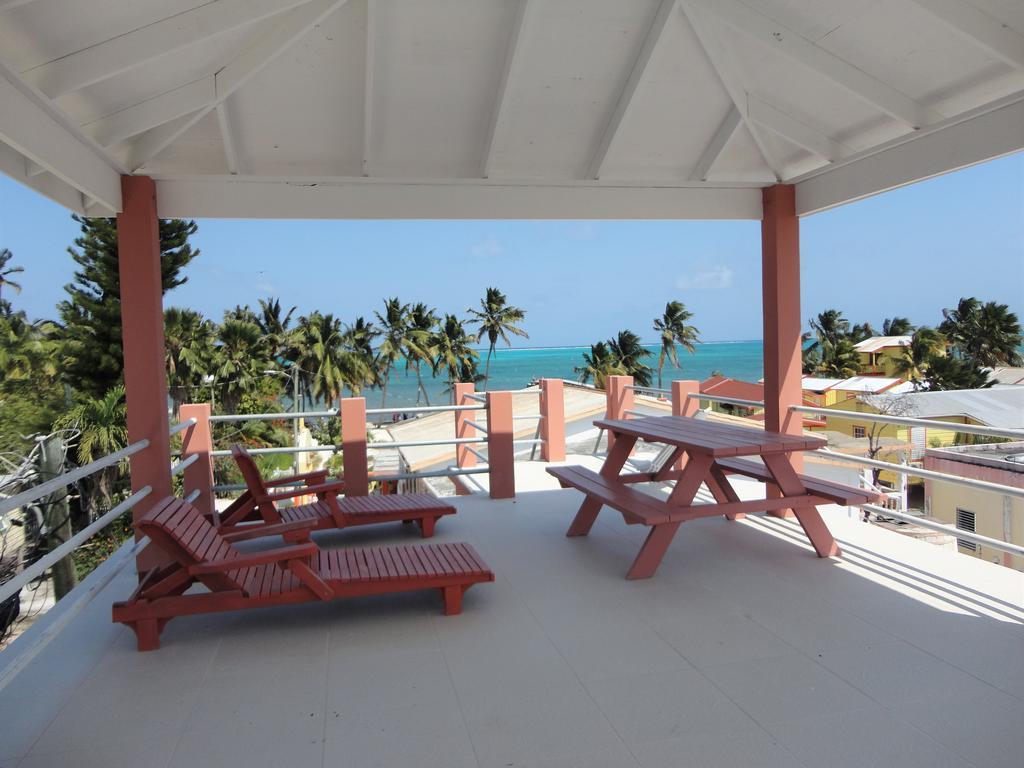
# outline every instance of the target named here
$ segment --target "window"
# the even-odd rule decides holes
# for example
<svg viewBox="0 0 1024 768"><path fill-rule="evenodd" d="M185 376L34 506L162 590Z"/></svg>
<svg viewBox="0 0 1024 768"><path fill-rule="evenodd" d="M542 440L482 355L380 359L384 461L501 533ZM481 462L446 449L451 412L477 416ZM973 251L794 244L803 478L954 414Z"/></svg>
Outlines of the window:
<svg viewBox="0 0 1024 768"><path fill-rule="evenodd" d="M866 428L862 426L853 426L852 433L854 438L864 438L867 436L866 432Z"/></svg>
<svg viewBox="0 0 1024 768"><path fill-rule="evenodd" d="M964 509L956 508L956 528L973 533L976 531L976 520L975 513ZM977 552L977 544L972 541L958 539L958 544L960 548L972 552Z"/></svg>

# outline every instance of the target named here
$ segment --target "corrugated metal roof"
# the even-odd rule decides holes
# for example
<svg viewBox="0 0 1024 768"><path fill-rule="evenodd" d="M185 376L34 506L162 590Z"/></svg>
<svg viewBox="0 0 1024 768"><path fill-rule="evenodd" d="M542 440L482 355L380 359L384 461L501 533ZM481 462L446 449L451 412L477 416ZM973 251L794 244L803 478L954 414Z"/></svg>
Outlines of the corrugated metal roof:
<svg viewBox="0 0 1024 768"><path fill-rule="evenodd" d="M836 386L845 380L836 378L823 378L808 376L802 378L802 389L821 392Z"/></svg>
<svg viewBox="0 0 1024 768"><path fill-rule="evenodd" d="M908 346L911 342L913 336L907 335L901 335L897 336L881 336L873 337L857 343L854 347L858 352L870 353L879 351L883 349L899 346Z"/></svg>
<svg viewBox="0 0 1024 768"><path fill-rule="evenodd" d="M1006 387L1000 388L930 392L913 392L899 395L902 401L908 404L908 416L926 418L968 417L987 426L1024 429L1024 387ZM887 400L897 395L887 393L878 396L875 400Z"/></svg>
<svg viewBox="0 0 1024 768"><path fill-rule="evenodd" d="M833 389L848 391L852 391L872 393L880 393L888 390L900 384L903 380L899 378L895 378L876 376L856 376L844 380L833 386Z"/></svg>

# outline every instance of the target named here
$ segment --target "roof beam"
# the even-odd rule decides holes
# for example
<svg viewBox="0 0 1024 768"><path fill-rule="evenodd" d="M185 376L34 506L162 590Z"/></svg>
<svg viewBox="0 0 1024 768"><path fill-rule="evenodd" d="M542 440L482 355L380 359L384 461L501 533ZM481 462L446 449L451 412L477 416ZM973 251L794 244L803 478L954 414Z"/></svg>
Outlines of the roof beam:
<svg viewBox="0 0 1024 768"><path fill-rule="evenodd" d="M237 148L228 112L228 103L226 100L216 105L216 113L218 124L222 139L223 148L225 156L227 168L230 174L235 175L239 173L239 164Z"/></svg>
<svg viewBox="0 0 1024 768"><path fill-rule="evenodd" d="M216 96L215 76L209 75L82 126L102 145L108 147L195 111L203 106L215 102Z"/></svg>
<svg viewBox="0 0 1024 768"><path fill-rule="evenodd" d="M847 158L836 166L812 172L796 179L796 206L798 215L807 215L1008 154L1024 150L1024 92L1020 92L998 102L956 117L918 133L898 138L882 146Z"/></svg>
<svg viewBox="0 0 1024 768"><path fill-rule="evenodd" d="M113 210L119 210L121 206L121 190L120 175L114 164L98 150L63 125L40 102L43 97L33 97L30 91L16 85L16 76L0 64L0 137L0 142L5 143L29 160L80 192L87 194ZM22 161L21 172L26 170Z"/></svg>
<svg viewBox="0 0 1024 768"><path fill-rule="evenodd" d="M213 0L190 10L169 17L32 68L22 73L23 78L52 99L108 79L158 58L231 31L263 20L305 3L310 0Z"/></svg>
<svg viewBox="0 0 1024 768"><path fill-rule="evenodd" d="M506 48L504 63L489 123L482 154L483 159L480 174L482 178L489 178L491 174L495 138L505 105L509 83L516 68L520 48L519 43L530 8L531 0L519 0Z"/></svg>
<svg viewBox="0 0 1024 768"><path fill-rule="evenodd" d="M366 0L366 26L364 62L363 126L361 171L363 176L370 176L371 157L373 138L373 90L375 46L375 0Z"/></svg>
<svg viewBox="0 0 1024 768"><path fill-rule="evenodd" d="M64 181L47 173L34 175L30 175L26 166L29 162L17 151L4 143L0 143L0 172L64 207L77 213L83 214L82 193Z"/></svg>
<svg viewBox="0 0 1024 768"><path fill-rule="evenodd" d="M961 0L911 0L919 6L961 35L973 42L1017 70L1024 69L1024 37L1005 24L990 16L974 6Z"/></svg>
<svg viewBox="0 0 1024 768"><path fill-rule="evenodd" d="M870 105L916 129L941 120L943 116L877 79L737 0L693 0L730 26L754 38L770 49L775 50L803 66L829 79Z"/></svg>
<svg viewBox="0 0 1024 768"><path fill-rule="evenodd" d="M679 0L679 4L717 75L756 145L766 165L777 180L782 180L782 165L765 143L759 132L758 126L747 116L747 93L734 65L714 30L695 5L695 0Z"/></svg>
<svg viewBox="0 0 1024 768"><path fill-rule="evenodd" d="M716 131L711 140L700 157L689 177L690 181L706 181L711 169L728 142L734 134L741 121L741 116L735 106L731 106L726 116Z"/></svg>
<svg viewBox="0 0 1024 768"><path fill-rule="evenodd" d="M150 161L211 111L254 77L266 66L312 29L349 0L313 0L286 13L278 24L258 37L237 56L213 76L214 94L211 99L197 92L193 93L192 115L185 119L169 118L177 121L172 125L166 123L152 129L137 140L132 150L129 165L134 172ZM173 99L172 91L143 103ZM172 112L190 105L180 104Z"/></svg>
<svg viewBox="0 0 1024 768"><path fill-rule="evenodd" d="M620 93L617 101L610 115L598 144L591 158L586 174L587 178L596 179L600 178L609 150L624 119L641 80L671 15L676 6L676 0L662 0L639 50L627 79Z"/></svg>
<svg viewBox="0 0 1024 768"><path fill-rule="evenodd" d="M815 154L831 163L835 162L850 154L851 150L822 133L753 94L748 94L748 102L747 113L749 118L787 140Z"/></svg>
<svg viewBox="0 0 1024 768"><path fill-rule="evenodd" d="M36 0L0 0L0 12L7 11L33 2Z"/></svg>

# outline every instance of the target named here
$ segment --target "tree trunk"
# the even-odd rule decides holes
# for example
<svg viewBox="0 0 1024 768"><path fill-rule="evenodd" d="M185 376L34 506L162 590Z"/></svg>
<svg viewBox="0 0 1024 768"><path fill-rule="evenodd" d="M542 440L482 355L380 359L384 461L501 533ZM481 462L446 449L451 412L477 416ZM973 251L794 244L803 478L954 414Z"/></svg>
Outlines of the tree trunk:
<svg viewBox="0 0 1024 768"><path fill-rule="evenodd" d="M429 397L424 384L423 384L421 372L421 367L419 361L416 364L417 381L419 390L422 394L425 402L427 406L430 406ZM419 401L419 393L418 395L417 402Z"/></svg>
<svg viewBox="0 0 1024 768"><path fill-rule="evenodd" d="M72 529L66 488L62 488L48 497L44 517L48 532L47 550L52 551L70 539L72 535ZM40 464L40 473L45 478L51 478L64 473L63 441L56 437L50 437L43 441ZM70 553L55 563L51 569L56 600L59 600L74 588L77 583L76 570Z"/></svg>
<svg viewBox="0 0 1024 768"><path fill-rule="evenodd" d="M381 408L386 407L386 400L389 380L390 372L390 365L384 370L383 374L382 393Z"/></svg>
<svg viewBox="0 0 1024 768"><path fill-rule="evenodd" d="M492 343L489 348L488 353L486 360L485 366L484 387L485 392L488 388L489 376L489 366L491 359L492 354L494 350L494 344Z"/></svg>

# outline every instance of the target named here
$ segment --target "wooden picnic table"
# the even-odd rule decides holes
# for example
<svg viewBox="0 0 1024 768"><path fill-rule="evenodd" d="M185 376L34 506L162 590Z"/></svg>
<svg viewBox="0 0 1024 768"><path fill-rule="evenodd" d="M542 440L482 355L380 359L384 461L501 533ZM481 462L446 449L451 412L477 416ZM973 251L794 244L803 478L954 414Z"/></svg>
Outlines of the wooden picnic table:
<svg viewBox="0 0 1024 768"><path fill-rule="evenodd" d="M652 528L626 576L630 579L650 578L655 572L682 522L721 514L730 520L740 519L748 513L792 509L819 557L838 555L840 550L817 510L817 505L834 503L854 505L877 501L876 493L798 474L789 460L792 453L823 448L827 441L815 436L782 434L690 417L668 416L618 420L598 420L593 423L615 437L614 443L599 474L580 466L549 467L547 471L559 479L563 486L573 486L587 495L566 534L571 537L587 535L605 504L621 512L627 524L645 524ZM672 446L671 455L661 467L649 472L621 473L634 445L640 440ZM777 497L742 501L727 478L733 473L759 479L778 489ZM675 481L675 486L667 499L660 499L630 487L634 483ZM693 503L701 484L707 485L716 503Z"/></svg>

